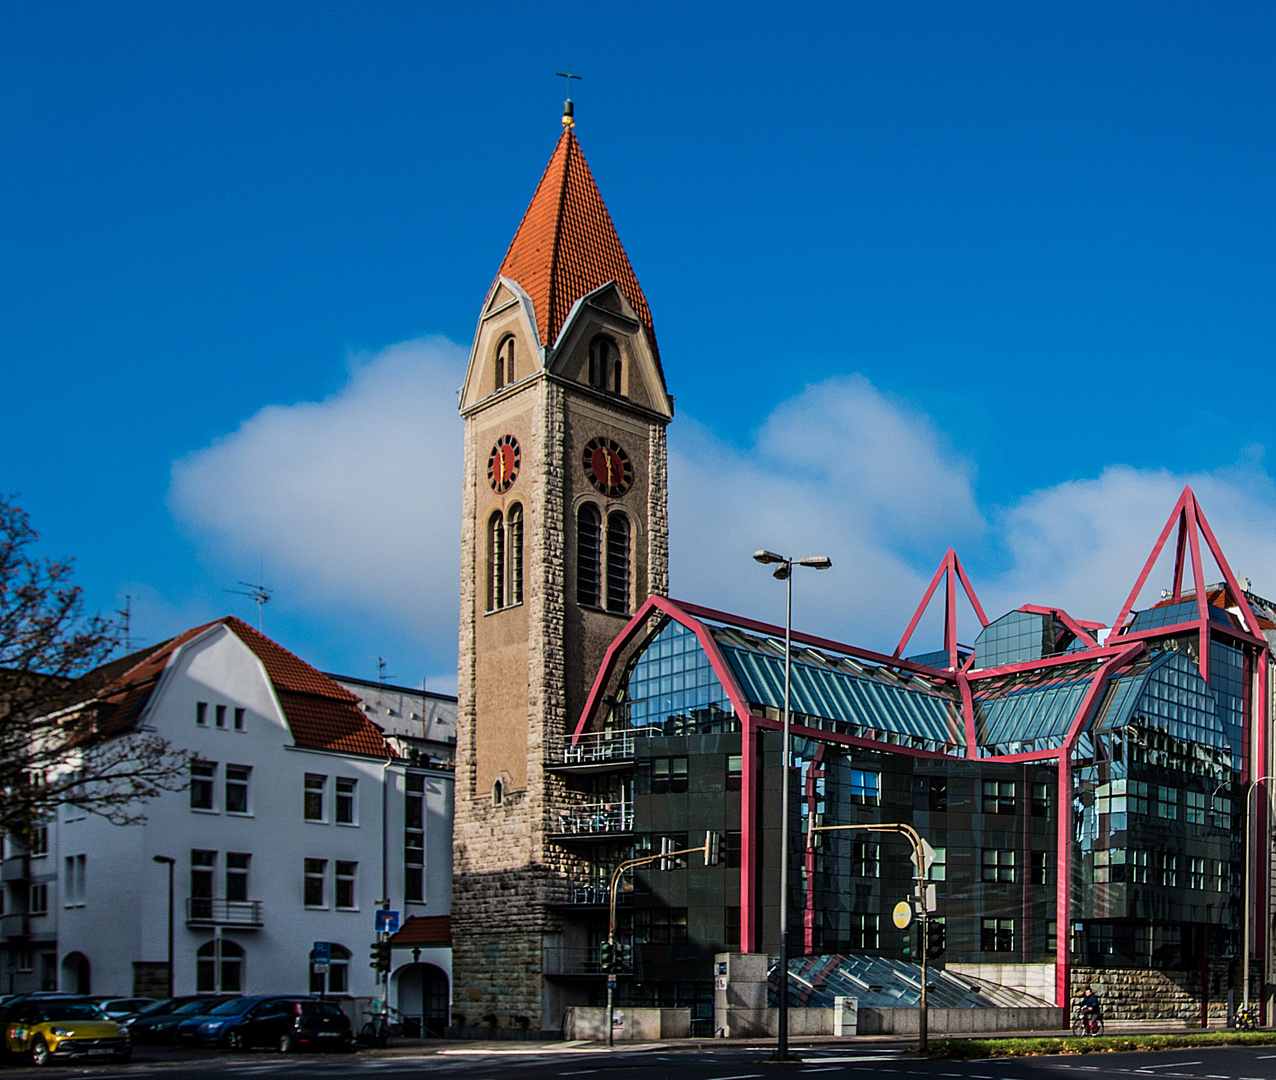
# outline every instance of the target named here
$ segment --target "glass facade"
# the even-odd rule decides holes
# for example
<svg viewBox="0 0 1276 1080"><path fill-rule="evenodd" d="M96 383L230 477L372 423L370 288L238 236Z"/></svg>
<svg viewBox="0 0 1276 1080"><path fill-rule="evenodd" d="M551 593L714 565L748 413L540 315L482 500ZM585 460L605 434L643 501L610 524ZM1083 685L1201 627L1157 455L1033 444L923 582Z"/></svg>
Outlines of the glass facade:
<svg viewBox="0 0 1276 1080"><path fill-rule="evenodd" d="M733 708L720 681L694 632L673 620L667 620L633 662L620 697L626 706L628 723L635 727L659 728L674 731L721 727L734 721Z"/></svg>

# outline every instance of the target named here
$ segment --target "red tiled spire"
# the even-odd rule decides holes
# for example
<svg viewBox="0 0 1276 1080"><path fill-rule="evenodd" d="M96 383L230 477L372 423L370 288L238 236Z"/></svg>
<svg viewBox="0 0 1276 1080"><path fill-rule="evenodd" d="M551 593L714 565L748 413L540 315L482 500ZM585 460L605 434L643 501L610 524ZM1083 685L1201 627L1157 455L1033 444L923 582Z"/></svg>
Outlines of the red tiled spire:
<svg viewBox="0 0 1276 1080"><path fill-rule="evenodd" d="M533 301L542 346L554 343L575 300L614 279L644 326L653 352L658 355L651 312L573 131L568 127L562 134L498 272L518 283Z"/></svg>

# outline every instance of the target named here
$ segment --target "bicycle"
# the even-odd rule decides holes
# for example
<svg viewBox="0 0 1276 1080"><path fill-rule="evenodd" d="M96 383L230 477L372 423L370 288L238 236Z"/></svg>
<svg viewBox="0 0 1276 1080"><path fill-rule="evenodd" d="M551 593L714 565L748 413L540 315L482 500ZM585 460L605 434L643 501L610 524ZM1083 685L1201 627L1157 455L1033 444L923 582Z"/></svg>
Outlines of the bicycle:
<svg viewBox="0 0 1276 1080"><path fill-rule="evenodd" d="M1076 1037L1096 1037L1103 1034L1103 1021L1099 1013L1093 1010L1079 1010L1074 1019L1072 1027L1073 1033Z"/></svg>
<svg viewBox="0 0 1276 1080"><path fill-rule="evenodd" d="M1259 1023L1259 1016L1257 1007L1252 1004L1242 1004L1236 1011L1233 1018L1233 1026L1240 1030L1255 1030Z"/></svg>

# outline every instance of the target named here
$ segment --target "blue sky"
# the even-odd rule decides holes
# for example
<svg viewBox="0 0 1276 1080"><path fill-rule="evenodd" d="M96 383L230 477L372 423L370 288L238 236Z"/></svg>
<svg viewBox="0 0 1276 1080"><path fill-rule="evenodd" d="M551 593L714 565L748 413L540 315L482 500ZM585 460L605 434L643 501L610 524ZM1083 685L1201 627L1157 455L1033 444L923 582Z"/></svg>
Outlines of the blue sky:
<svg viewBox="0 0 1276 1080"><path fill-rule="evenodd" d="M1276 262L1276 7L1258 4L904 4L635 6L364 3L11 4L0 7L0 315L7 408L0 485L31 511L49 554L73 554L93 609L134 594L134 633L150 642L227 610L252 618L250 601L221 591L261 575L275 590L265 629L319 666L371 677L379 654L399 681L445 689L454 677L459 429L453 394L479 306L557 137L563 65L575 68L578 135L651 304L677 414L672 430L673 593L776 618L780 591L747 558L760 545L829 550L836 569L797 597L806 625L872 645L893 644L926 577L953 542L991 610L1027 601L1070 604L1079 616L1111 620L1182 483L1192 481L1240 572L1276 595L1276 500L1264 449L1272 444Z"/></svg>

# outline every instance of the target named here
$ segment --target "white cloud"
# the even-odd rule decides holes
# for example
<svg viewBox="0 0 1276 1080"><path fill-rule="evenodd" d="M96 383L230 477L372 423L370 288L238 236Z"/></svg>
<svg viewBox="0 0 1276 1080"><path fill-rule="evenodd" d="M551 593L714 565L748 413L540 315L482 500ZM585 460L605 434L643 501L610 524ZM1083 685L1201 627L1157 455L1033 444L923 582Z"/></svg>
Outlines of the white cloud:
<svg viewBox="0 0 1276 1080"><path fill-rule="evenodd" d="M454 658L458 609L461 434L455 392L464 374L466 351L445 339L431 338L404 343L351 359L348 383L324 401L265 407L229 434L173 463L169 502L174 516L217 553L255 566L260 556L303 601L320 608L339 602L401 626L428 647L442 672Z"/></svg>

